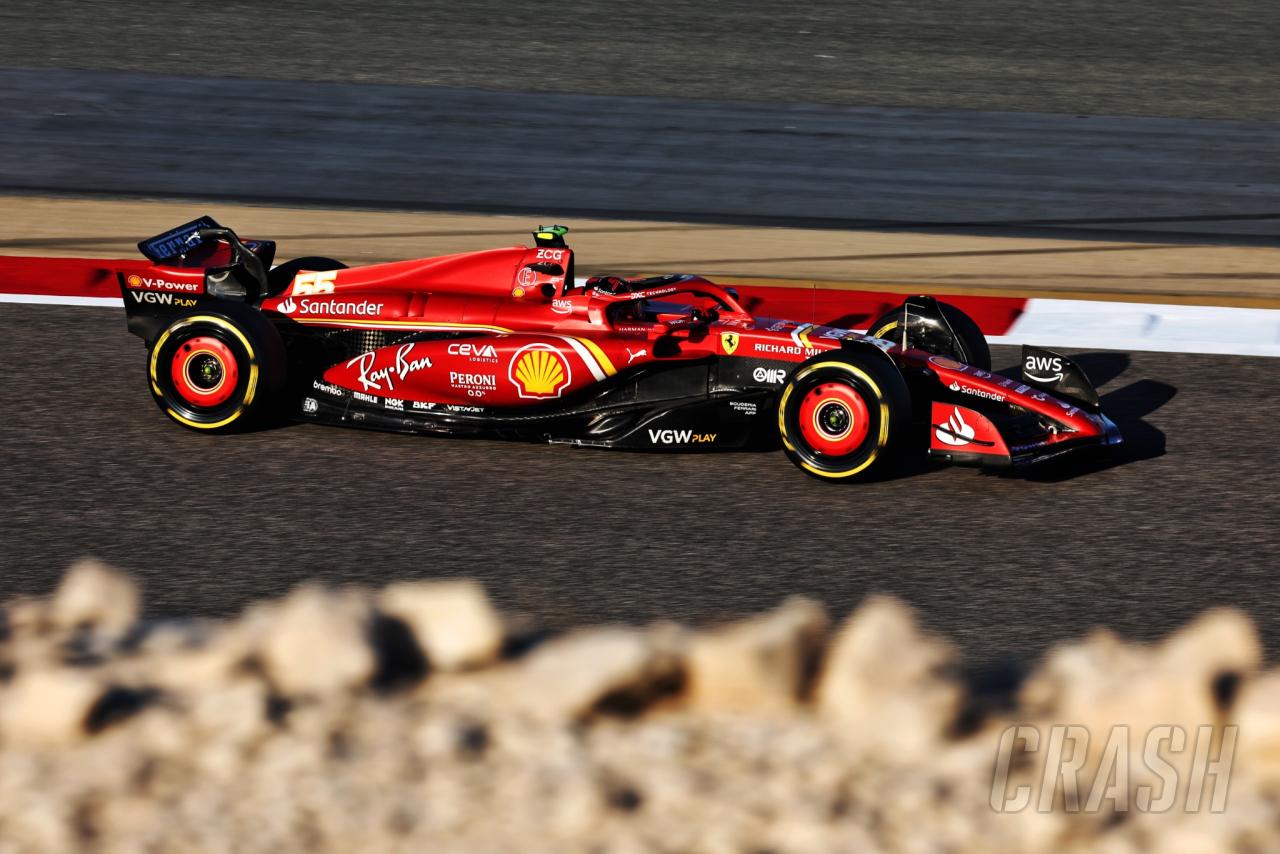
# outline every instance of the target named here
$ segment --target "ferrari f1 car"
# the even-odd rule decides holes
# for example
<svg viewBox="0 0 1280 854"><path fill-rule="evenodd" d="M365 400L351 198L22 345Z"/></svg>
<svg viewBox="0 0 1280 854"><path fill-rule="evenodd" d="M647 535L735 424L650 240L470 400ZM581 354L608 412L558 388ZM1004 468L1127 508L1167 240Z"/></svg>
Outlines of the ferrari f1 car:
<svg viewBox="0 0 1280 854"><path fill-rule="evenodd" d="M735 290L693 275L576 278L565 227L538 228L532 245L349 268L329 258L300 258L274 267L274 242L245 240L205 216L138 244L150 264L141 271L118 273L130 331L145 340L150 394L172 421L201 432L228 431L272 417L413 433L499 437L608 448L690 451L740 447L771 440L802 470L822 480L849 481L881 474L912 447L946 461L1006 468L1038 463L1078 449L1116 444L1122 440L1080 367L1060 354L1027 347L1020 379L992 373L988 346L977 324L956 308L928 297L912 297L861 332L749 314Z"/></svg>

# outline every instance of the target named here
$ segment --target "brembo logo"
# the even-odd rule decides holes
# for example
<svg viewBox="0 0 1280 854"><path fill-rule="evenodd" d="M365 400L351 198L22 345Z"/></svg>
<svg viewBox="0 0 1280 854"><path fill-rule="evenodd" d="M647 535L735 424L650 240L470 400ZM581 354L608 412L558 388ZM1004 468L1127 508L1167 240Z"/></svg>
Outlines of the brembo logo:
<svg viewBox="0 0 1280 854"><path fill-rule="evenodd" d="M1044 356L1028 355L1023 366L1026 377L1036 382L1049 383L1058 382L1064 378L1064 372L1061 358Z"/></svg>
<svg viewBox="0 0 1280 854"><path fill-rule="evenodd" d="M278 305L278 310L284 314L292 314L307 315L311 314L330 315L379 316L384 304L367 301L355 302L345 302L326 300L318 300L304 299L296 301L290 296Z"/></svg>
<svg viewBox="0 0 1280 854"><path fill-rule="evenodd" d="M713 443L718 435L713 433L699 434L691 430L672 430L668 429L660 430L648 429L649 441L653 444L671 445L676 444L700 444Z"/></svg>

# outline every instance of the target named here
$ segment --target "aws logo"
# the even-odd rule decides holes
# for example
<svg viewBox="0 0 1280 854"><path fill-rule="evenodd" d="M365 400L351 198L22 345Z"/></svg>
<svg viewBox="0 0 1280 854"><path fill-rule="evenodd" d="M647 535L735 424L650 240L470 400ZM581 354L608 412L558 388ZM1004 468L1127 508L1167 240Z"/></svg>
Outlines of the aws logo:
<svg viewBox="0 0 1280 854"><path fill-rule="evenodd" d="M542 399L559 397L571 381L571 369L568 361L560 352L550 345L536 342L518 350L510 362L509 377L521 398Z"/></svg>
<svg viewBox="0 0 1280 854"><path fill-rule="evenodd" d="M1062 358L1037 355L1028 355L1025 360L1023 368L1024 376L1033 381L1043 383L1054 383L1060 381L1064 378L1064 371Z"/></svg>

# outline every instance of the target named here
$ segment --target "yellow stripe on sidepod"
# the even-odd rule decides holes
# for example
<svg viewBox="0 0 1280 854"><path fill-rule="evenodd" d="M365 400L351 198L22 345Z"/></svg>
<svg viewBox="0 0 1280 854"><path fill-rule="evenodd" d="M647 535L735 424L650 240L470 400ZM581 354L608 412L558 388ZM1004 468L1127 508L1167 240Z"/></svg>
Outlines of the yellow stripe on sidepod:
<svg viewBox="0 0 1280 854"><path fill-rule="evenodd" d="M582 344L589 350L599 363L606 376L612 376L617 373L616 369L609 358L597 344L589 339L573 336L575 340Z"/></svg>

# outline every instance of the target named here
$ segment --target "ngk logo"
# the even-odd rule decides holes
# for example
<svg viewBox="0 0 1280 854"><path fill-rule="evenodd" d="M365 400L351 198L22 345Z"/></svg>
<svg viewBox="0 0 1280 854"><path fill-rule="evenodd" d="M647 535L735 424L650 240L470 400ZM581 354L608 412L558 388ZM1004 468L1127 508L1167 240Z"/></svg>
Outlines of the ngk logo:
<svg viewBox="0 0 1280 854"><path fill-rule="evenodd" d="M786 370L781 368L771 368L757 367L753 373L753 379L758 382L763 382L773 384L781 384L784 380L786 376Z"/></svg>

